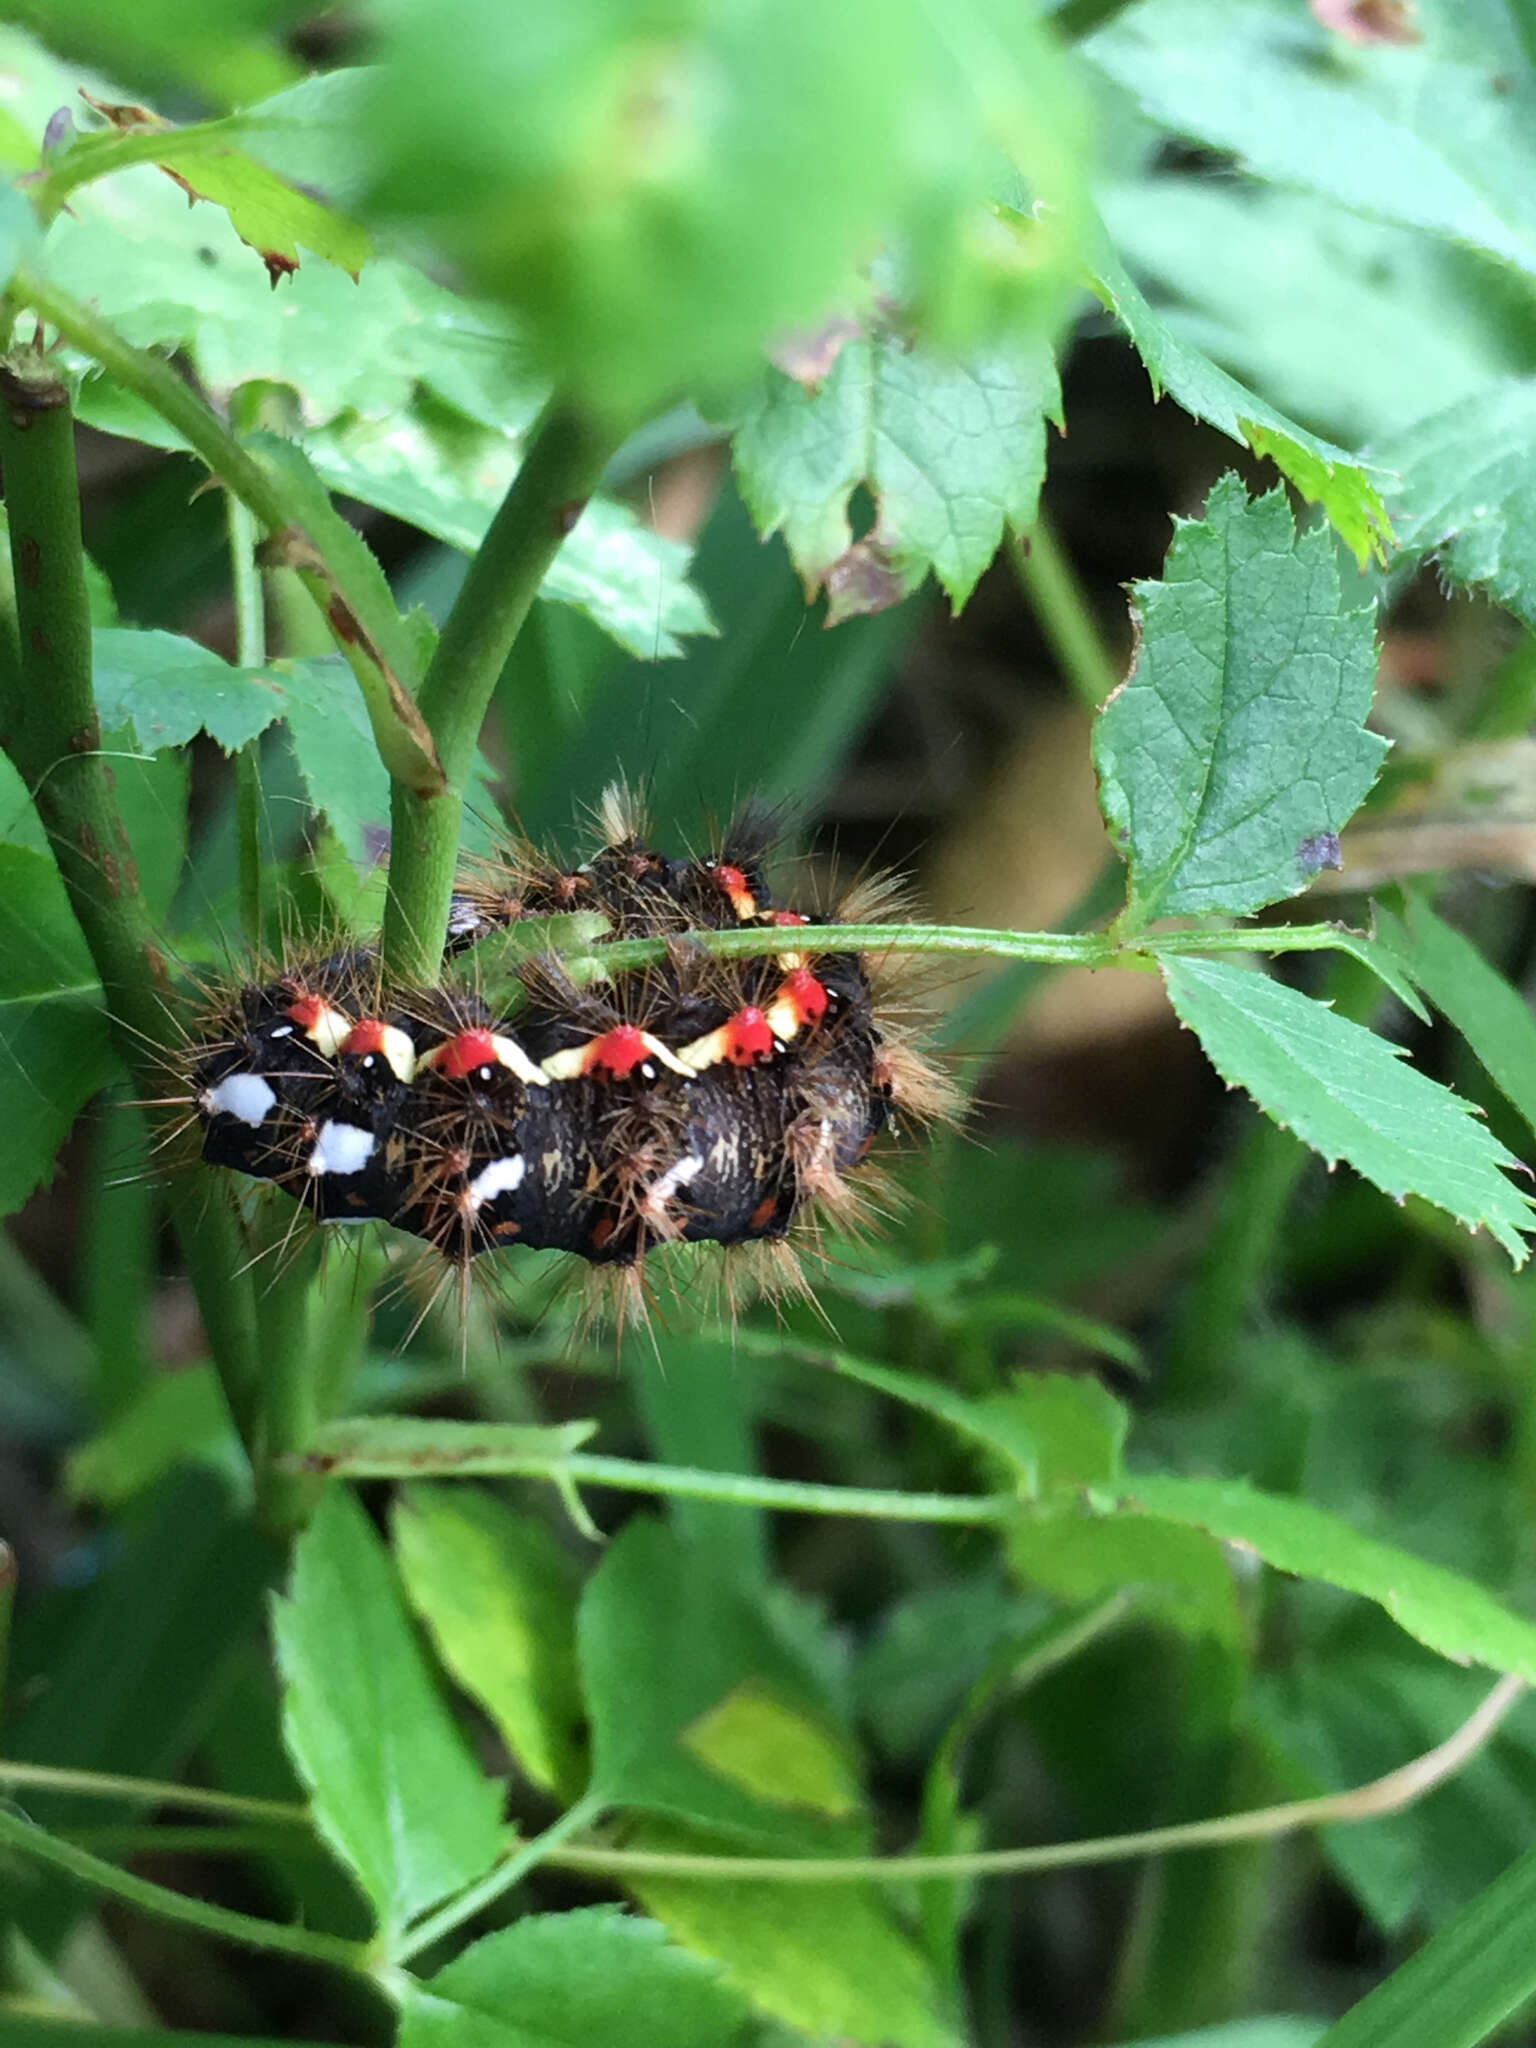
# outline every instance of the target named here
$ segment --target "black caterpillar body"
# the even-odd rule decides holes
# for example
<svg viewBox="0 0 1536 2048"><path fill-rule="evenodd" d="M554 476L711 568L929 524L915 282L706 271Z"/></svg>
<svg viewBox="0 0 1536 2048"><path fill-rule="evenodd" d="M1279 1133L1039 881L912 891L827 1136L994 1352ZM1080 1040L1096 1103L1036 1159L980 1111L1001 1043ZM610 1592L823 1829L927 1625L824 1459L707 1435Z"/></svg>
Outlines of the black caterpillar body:
<svg viewBox="0 0 1536 2048"><path fill-rule="evenodd" d="M583 867L566 873L522 851L488 881L463 887L453 900L449 950L462 950L524 918L586 908L607 918L609 939L666 936L667 959L578 989L548 957L524 962L516 1014L498 1014L469 989L388 990L374 948L354 947L247 987L217 1006L187 1065L205 1160L281 1186L324 1222L385 1220L460 1263L509 1244L571 1252L594 1264L636 1266L651 1246L675 1240L734 1245L782 1238L812 1205L846 1215L858 1202L843 1178L862 1161L896 1103L923 1117L941 1106L942 1082L876 1011L869 966L860 956L815 951L815 918L771 905L757 831L738 827L713 859L679 861L655 852L610 804L610 841ZM785 947L761 959L721 962L688 942L687 933L747 924L781 927Z"/></svg>

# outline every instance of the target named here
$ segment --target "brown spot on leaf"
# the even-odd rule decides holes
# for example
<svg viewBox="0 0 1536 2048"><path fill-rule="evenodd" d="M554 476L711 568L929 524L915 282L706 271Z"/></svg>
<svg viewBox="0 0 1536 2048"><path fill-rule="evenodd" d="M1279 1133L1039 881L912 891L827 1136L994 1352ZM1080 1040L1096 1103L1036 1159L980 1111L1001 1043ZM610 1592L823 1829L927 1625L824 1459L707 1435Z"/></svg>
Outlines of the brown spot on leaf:
<svg viewBox="0 0 1536 2048"><path fill-rule="evenodd" d="M860 336L862 330L858 321L846 315L834 315L819 328L812 330L787 330L769 345L768 354L774 365L809 391L815 391L830 373L843 347Z"/></svg>
<svg viewBox="0 0 1536 2048"><path fill-rule="evenodd" d="M893 567L887 548L872 536L855 543L827 569L824 580L828 602L826 626L833 626L848 618L874 614L896 605L906 593L903 580Z"/></svg>
<svg viewBox="0 0 1536 2048"><path fill-rule="evenodd" d="M582 498L569 501L559 507L556 513L556 529L562 536L570 534L580 519L587 505L587 499Z"/></svg>
<svg viewBox="0 0 1536 2048"><path fill-rule="evenodd" d="M260 250L259 253L267 270L271 286L274 291L281 279L296 272L299 267L297 259L272 250ZM350 273L355 283L357 273Z"/></svg>
<svg viewBox="0 0 1536 2048"><path fill-rule="evenodd" d="M1311 11L1322 25L1356 46L1383 44L1416 44L1422 39L1413 17L1415 10L1411 0L1309 0Z"/></svg>

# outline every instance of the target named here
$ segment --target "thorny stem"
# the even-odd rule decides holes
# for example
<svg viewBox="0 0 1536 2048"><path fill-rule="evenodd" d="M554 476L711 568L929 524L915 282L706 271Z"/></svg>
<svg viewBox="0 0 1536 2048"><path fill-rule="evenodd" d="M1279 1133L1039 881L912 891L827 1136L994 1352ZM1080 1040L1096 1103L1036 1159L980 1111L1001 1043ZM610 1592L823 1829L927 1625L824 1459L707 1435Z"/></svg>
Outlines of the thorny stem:
<svg viewBox="0 0 1536 2048"><path fill-rule="evenodd" d="M523 462L491 524L447 618L417 700L442 765L447 787L424 796L396 781L392 793L392 843L383 955L392 975L405 982L428 983L438 975L460 839L462 795L493 690L546 572L620 438L569 407L552 401L530 433Z"/></svg>
<svg viewBox="0 0 1536 2048"><path fill-rule="evenodd" d="M44 359L29 350L10 356L0 388L0 458L4 468L16 593L20 672L0 711L0 734L32 793L101 983L107 1011L124 1057L146 1097L162 1094L159 1054L175 1036L169 972L139 889L135 864L118 814L110 767L103 756L93 690L91 641L71 412L66 391ZM254 1299L233 1211L182 1177L175 1177L168 1202L230 1405L242 1432L248 1431L259 1368Z"/></svg>

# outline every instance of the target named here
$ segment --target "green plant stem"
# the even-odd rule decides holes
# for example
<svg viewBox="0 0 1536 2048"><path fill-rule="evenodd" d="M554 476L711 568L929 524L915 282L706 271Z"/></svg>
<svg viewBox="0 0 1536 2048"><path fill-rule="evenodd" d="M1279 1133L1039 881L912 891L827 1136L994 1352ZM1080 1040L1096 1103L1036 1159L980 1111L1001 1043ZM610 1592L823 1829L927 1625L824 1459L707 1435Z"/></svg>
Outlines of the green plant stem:
<svg viewBox="0 0 1536 2048"><path fill-rule="evenodd" d="M21 653L20 698L2 707L9 751L31 790L101 983L108 1015L128 1066L147 1098L164 1094L160 1056L176 1032L167 964L138 888L136 869L116 805L110 768L102 755L92 681L90 616L85 579L72 418L66 392L47 361L28 350L10 356L0 414L0 457L5 474ZM235 1219L229 1205L177 1175L169 1196L170 1210L237 1425L248 1429L252 1393L259 1376L254 1300Z"/></svg>
<svg viewBox="0 0 1536 2048"><path fill-rule="evenodd" d="M907 1882L924 1879L989 1878L1129 1860L1228 1843L1254 1841L1317 1827L1377 1818L1411 1805L1453 1775L1484 1746L1526 1690L1524 1680L1508 1675L1498 1681L1470 1717L1442 1744L1388 1775L1347 1791L1201 1821L1076 1842L954 1854L827 1858L761 1857L633 1850L572 1844L547 1855L552 1864L616 1876L647 1874L729 1881L812 1883Z"/></svg>
<svg viewBox="0 0 1536 2048"><path fill-rule="evenodd" d="M542 1861L548 1860L570 1836L599 1819L606 1802L594 1792L586 1793L542 1833L518 1845L509 1857L472 1885L407 1931L392 1953L391 1961L400 1965L437 1943L502 1896Z"/></svg>
<svg viewBox="0 0 1536 2048"><path fill-rule="evenodd" d="M422 796L397 781L392 791L392 845L383 955L391 972L404 982L429 983L438 975L460 840L462 796L492 693L545 574L621 436L602 431L593 420L555 401L545 410L529 437L521 467L493 520L446 620L418 697L419 710L435 742L447 786L436 795Z"/></svg>
<svg viewBox="0 0 1536 2048"><path fill-rule="evenodd" d="M0 1845L48 1864L86 1886L107 1893L152 1914L249 1947L358 1971L367 1971L374 1957L366 1945L299 1927L270 1922L188 1896L136 1876L74 1844L62 1840L0 1808Z"/></svg>
<svg viewBox="0 0 1536 2048"><path fill-rule="evenodd" d="M478 1455L468 1447L436 1461L430 1451L331 1453L322 1448L289 1462L299 1468L351 1479L397 1477L444 1479L499 1476L547 1480L563 1487L587 1485L796 1512L910 1522L985 1525L1005 1521L1017 1510L1012 1494L965 1496L848 1487L810 1482L779 1481L746 1474L717 1473L595 1454L543 1456L491 1451Z"/></svg>
<svg viewBox="0 0 1536 2048"><path fill-rule="evenodd" d="M308 1807L298 1803L269 1800L165 1781L81 1769L0 1759L0 1785L35 1789L96 1799L116 1796L147 1805L164 1805L252 1821L307 1826L312 1822Z"/></svg>
<svg viewBox="0 0 1536 2048"><path fill-rule="evenodd" d="M1160 957L1224 952L1365 951L1370 941L1363 935L1336 924L1253 926L1143 933L1126 940L1112 934L1012 931L968 927L892 923L819 925L797 936L781 927L758 926L690 933L688 942L717 957L740 958L782 953L798 944L820 952L847 951L968 955L1085 966L1145 966ZM609 976L661 961L675 940L636 937L565 955L565 965L574 972Z"/></svg>
<svg viewBox="0 0 1536 2048"><path fill-rule="evenodd" d="M1011 556L1034 615L1074 694L1089 711L1096 711L1122 680L1122 673L1104 646L1076 573L1043 513L1028 536L1016 536L1010 544Z"/></svg>
<svg viewBox="0 0 1536 2048"><path fill-rule="evenodd" d="M205 463L216 478L248 508L265 534L280 542L325 620L336 644L359 679L379 752L393 776L427 789L441 788L442 772L400 679L390 673L377 641L382 629L375 592L345 558L329 560L306 526L306 508L279 466L259 461L163 358L133 346L91 308L39 275L22 268L14 275L10 291L74 346L97 361L112 380L155 410ZM387 627L399 629L391 607Z"/></svg>
<svg viewBox="0 0 1536 2048"><path fill-rule="evenodd" d="M261 813L260 736L255 736L238 751L235 760L236 811L239 899L242 934L252 953L260 948L262 936L261 880ZM263 592L255 555L258 534L254 516L233 492L225 491L236 636L236 660L244 668L258 667L267 659Z"/></svg>

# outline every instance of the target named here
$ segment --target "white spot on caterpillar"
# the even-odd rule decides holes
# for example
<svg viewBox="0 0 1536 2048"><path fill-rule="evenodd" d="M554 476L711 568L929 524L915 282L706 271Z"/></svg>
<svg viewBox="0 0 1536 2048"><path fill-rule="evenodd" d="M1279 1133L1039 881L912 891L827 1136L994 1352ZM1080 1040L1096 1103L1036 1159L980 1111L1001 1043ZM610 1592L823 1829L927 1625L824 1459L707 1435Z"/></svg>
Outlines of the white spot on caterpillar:
<svg viewBox="0 0 1536 2048"><path fill-rule="evenodd" d="M283 1023L273 1027L268 1035L274 1040L284 1039L292 1035L295 1028L292 1023Z"/></svg>
<svg viewBox="0 0 1536 2048"><path fill-rule="evenodd" d="M701 1156L690 1154L678 1161L661 1175L646 1191L645 1200L647 1207L661 1207L671 1199L678 1189L691 1183L703 1171L705 1162Z"/></svg>
<svg viewBox="0 0 1536 2048"><path fill-rule="evenodd" d="M522 1155L510 1155L489 1163L470 1183L467 1190L468 1206L472 1212L503 1193L515 1191L523 1182L526 1172L526 1163Z"/></svg>
<svg viewBox="0 0 1536 2048"><path fill-rule="evenodd" d="M358 1126L327 1120L321 1127L317 1140L307 1162L307 1172L317 1177L333 1173L344 1176L360 1171L376 1150L377 1141L372 1133Z"/></svg>
<svg viewBox="0 0 1536 2048"><path fill-rule="evenodd" d="M529 1058L514 1038L500 1033L493 1035L492 1042L498 1061L527 1087L541 1087L547 1085L547 1074Z"/></svg>
<svg viewBox="0 0 1536 2048"><path fill-rule="evenodd" d="M236 1073L228 1076L214 1087L203 1091L198 1098L200 1108L206 1115L227 1114L254 1128L260 1125L277 1100L276 1093L264 1078L254 1073Z"/></svg>

